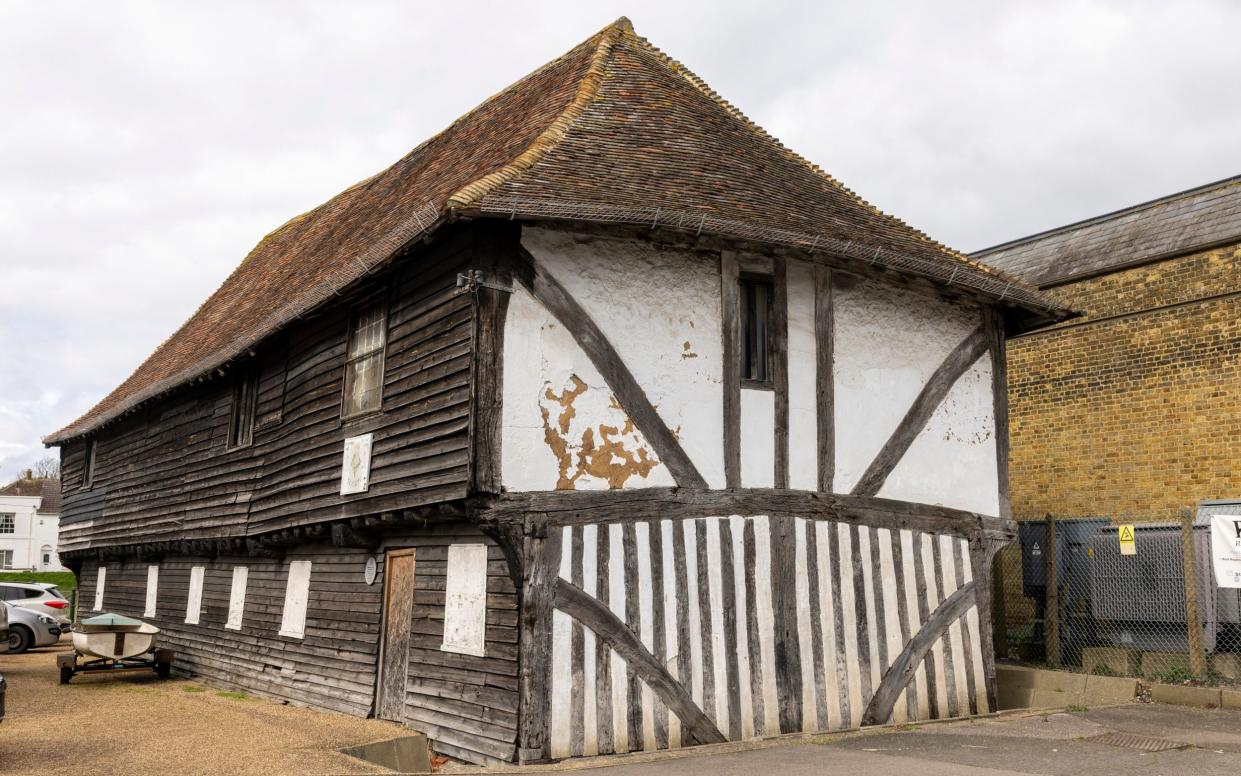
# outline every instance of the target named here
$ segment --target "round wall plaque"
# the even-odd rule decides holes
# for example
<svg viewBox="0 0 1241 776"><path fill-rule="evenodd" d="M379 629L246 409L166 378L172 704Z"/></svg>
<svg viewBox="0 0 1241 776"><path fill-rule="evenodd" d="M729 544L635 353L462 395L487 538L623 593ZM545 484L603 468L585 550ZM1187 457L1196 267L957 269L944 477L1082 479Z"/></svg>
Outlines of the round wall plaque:
<svg viewBox="0 0 1241 776"><path fill-rule="evenodd" d="M367 559L365 566L364 578L367 585L371 585L375 582L377 575L377 561L374 555Z"/></svg>

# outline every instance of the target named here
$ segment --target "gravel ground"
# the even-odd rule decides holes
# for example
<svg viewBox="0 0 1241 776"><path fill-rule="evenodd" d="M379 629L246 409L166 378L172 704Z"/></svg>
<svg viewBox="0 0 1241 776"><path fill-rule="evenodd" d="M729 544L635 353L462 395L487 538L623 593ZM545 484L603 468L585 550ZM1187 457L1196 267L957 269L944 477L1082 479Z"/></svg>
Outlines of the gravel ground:
<svg viewBox="0 0 1241 776"><path fill-rule="evenodd" d="M19 655L0 655L0 671L8 681L7 718L0 725L0 774L29 774L33 776L120 774L131 776L179 774L265 774L371 774L391 772L339 753L336 748L391 738L409 731L392 723L293 707L254 698L219 694L220 690L189 680L159 681L152 673L130 672L108 676L76 676L70 685L59 685L55 656L70 649L67 639L59 645Z"/></svg>

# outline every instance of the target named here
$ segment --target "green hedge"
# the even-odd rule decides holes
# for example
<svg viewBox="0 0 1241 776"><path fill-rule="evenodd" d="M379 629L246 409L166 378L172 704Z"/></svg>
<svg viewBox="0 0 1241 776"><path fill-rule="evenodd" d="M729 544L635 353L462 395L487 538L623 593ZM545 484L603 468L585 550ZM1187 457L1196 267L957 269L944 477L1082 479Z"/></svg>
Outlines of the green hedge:
<svg viewBox="0 0 1241 776"><path fill-rule="evenodd" d="M73 573L68 571L54 572L0 572L0 582L38 582L55 584L63 594L68 595L70 591L76 588L76 579Z"/></svg>

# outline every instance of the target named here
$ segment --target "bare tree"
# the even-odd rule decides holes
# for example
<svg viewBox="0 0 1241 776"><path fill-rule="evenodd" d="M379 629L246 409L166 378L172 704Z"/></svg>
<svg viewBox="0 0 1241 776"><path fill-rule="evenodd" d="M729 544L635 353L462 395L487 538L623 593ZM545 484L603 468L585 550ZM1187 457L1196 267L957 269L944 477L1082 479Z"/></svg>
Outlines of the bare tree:
<svg viewBox="0 0 1241 776"><path fill-rule="evenodd" d="M58 456L46 456L33 463L31 468L34 477L39 478L60 479L60 461Z"/></svg>

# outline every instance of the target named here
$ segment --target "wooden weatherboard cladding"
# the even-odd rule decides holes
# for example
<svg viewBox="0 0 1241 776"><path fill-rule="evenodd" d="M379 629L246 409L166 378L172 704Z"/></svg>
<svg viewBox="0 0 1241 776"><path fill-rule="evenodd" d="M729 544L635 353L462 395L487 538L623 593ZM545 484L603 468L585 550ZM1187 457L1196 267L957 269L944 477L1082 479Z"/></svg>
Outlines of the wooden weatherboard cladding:
<svg viewBox="0 0 1241 776"><path fill-rule="evenodd" d="M235 445L237 383L230 376L189 387L107 427L87 441L71 441L63 450L66 489L62 524L71 529L68 549L171 540L263 534L297 525L407 508L464 498L470 476L470 406L472 381L480 370L474 361L476 295L457 293L456 277L492 248L497 230L467 227L373 280L371 299L378 290L387 310L386 348L378 352L383 363L382 410L352 420L340 418L349 332L356 306L348 298L303 321L261 347L239 373L256 375L251 443ZM340 496L344 440L372 433L374 440L369 482L364 492ZM93 484L81 486L88 444L96 448ZM478 438L494 440L495 430Z"/></svg>
<svg viewBox="0 0 1241 776"><path fill-rule="evenodd" d="M161 644L177 651L175 672L268 698L361 716L375 713L374 704L387 575L382 546L375 554L379 561L375 583L367 585L363 571L372 551L322 544L293 546L283 560L244 556L165 555L157 560L85 561L79 573L83 601L95 600L101 565L107 568L101 603L102 610L141 618L161 627ZM518 684L517 592L502 551L470 524L457 523L393 532L384 537L384 545L413 558L403 640L406 657L397 668L402 689L382 715L426 732L436 750L475 763L497 764L514 758L517 732ZM442 651L445 595L449 547L458 544L486 547L485 656ZM311 565L303 636L280 636L291 563ZM246 568L244 604L238 627L229 627L235 569ZM194 567L204 569L197 623L185 623ZM148 567L159 566L155 615L146 615Z"/></svg>

